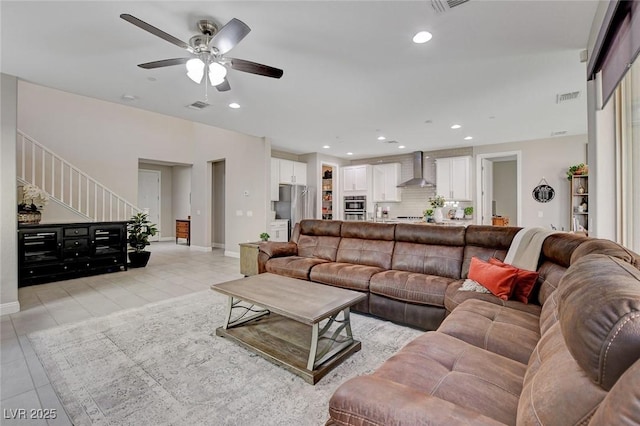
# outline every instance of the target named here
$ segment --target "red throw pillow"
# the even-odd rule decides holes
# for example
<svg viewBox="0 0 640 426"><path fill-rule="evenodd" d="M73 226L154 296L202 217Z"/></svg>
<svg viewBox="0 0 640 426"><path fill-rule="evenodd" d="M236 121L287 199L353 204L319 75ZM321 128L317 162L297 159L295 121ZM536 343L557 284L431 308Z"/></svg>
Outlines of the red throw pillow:
<svg viewBox="0 0 640 426"><path fill-rule="evenodd" d="M527 304L531 293L535 284L536 284L539 274L535 271L530 271L518 268L512 265L503 262L495 258L490 258L488 263L507 268L509 268L516 271L517 275L515 282L515 287L510 298Z"/></svg>
<svg viewBox="0 0 640 426"><path fill-rule="evenodd" d="M517 275L517 271L488 263L481 260L476 257L472 257L468 275L468 278L476 281L489 290L498 297L504 300L508 300L512 293Z"/></svg>

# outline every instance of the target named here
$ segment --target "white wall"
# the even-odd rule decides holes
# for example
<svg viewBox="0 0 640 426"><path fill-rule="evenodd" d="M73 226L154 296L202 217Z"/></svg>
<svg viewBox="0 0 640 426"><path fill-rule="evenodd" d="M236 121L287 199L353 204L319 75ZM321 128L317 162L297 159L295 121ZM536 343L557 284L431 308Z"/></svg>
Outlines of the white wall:
<svg viewBox="0 0 640 426"><path fill-rule="evenodd" d="M586 151L587 135L578 135L490 145L485 145L474 147L474 155L515 151L521 151L522 159L522 221L518 226L533 227L541 227L549 229L552 223L557 229L569 230L570 214L569 182L566 178L566 171L569 166L586 161ZM540 182L543 177L555 191L555 196L553 200L547 203L539 203L532 198L532 191Z"/></svg>
<svg viewBox="0 0 640 426"><path fill-rule="evenodd" d="M17 111L17 93L18 85L16 77L0 74L0 89L1 100L0 109L1 138L0 143L0 261L0 314L13 313L19 311L18 293L17 288L18 283L17 270L18 259L17 254L17 211L16 178L16 133Z"/></svg>
<svg viewBox="0 0 640 426"><path fill-rule="evenodd" d="M269 170L270 145L264 139L117 104L76 95L20 81L18 85L18 128L82 170L90 171L93 177L135 205L137 198L138 159L148 159L173 163L192 164L191 187L192 246L210 249L211 245L211 199L211 161L225 158L227 167L226 248L230 255L239 253L238 243L256 240L267 222ZM180 215L187 213L182 205ZM250 191L248 197L243 195L244 190ZM247 211L252 213L251 218L246 215ZM235 215L242 210L242 216Z"/></svg>

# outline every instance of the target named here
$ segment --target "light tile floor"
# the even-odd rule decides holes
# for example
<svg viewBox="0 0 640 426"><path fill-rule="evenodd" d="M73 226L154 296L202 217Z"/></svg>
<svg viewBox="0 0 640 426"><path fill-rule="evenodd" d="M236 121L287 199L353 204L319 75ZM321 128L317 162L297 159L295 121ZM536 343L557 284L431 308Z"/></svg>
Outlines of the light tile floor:
<svg viewBox="0 0 640 426"><path fill-rule="evenodd" d="M42 366L29 342L27 335L32 332L107 314L207 289L213 284L243 277L239 272L239 259L226 257L220 249L206 252L170 242L156 242L149 247L152 254L148 266L144 268L20 288L19 292L20 312L1 316L0 339L0 425L72 425L54 391ZM10 420L15 409L26 409L28 417L30 409L56 409L57 418L48 420Z"/></svg>

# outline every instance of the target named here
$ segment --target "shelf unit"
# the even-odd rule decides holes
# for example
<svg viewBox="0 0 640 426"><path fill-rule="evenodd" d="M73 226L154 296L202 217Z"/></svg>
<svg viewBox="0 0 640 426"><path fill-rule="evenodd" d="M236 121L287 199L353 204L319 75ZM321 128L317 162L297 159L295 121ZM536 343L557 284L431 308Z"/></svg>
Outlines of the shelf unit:
<svg viewBox="0 0 640 426"><path fill-rule="evenodd" d="M321 208L322 220L330 220L334 219L334 201L335 195L334 180L333 178L335 171L333 167L327 165L323 165L321 171L322 188L321 197L322 206Z"/></svg>
<svg viewBox="0 0 640 426"><path fill-rule="evenodd" d="M583 232L588 235L589 223L589 188L588 175L574 175L570 182L570 194L571 199L570 206L571 221L570 222L571 230L575 232Z"/></svg>

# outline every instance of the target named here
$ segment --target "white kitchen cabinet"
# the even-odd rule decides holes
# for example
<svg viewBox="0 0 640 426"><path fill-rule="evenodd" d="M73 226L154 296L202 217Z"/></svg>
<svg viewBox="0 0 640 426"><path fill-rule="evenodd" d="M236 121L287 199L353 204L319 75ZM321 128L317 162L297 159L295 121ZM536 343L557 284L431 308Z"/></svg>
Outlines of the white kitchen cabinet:
<svg viewBox="0 0 640 426"><path fill-rule="evenodd" d="M270 197L271 201L279 201L279 186L280 180L279 178L280 174L279 165L279 160L275 158L271 158L271 168L270 191Z"/></svg>
<svg viewBox="0 0 640 426"><path fill-rule="evenodd" d="M436 159L436 175L437 195L442 195L446 200L465 201L471 201L471 172L470 168L471 162L471 157L467 156L460 157L440 158Z"/></svg>
<svg viewBox="0 0 640 426"><path fill-rule="evenodd" d="M302 185L307 185L307 165L304 163L288 160L278 159L279 165L279 183L283 184Z"/></svg>
<svg viewBox="0 0 640 426"><path fill-rule="evenodd" d="M269 240L279 242L288 242L288 220L277 220L271 222L270 225L269 232L268 232L270 236Z"/></svg>
<svg viewBox="0 0 640 426"><path fill-rule="evenodd" d="M369 173L371 166L367 165L360 165L356 166L343 167L343 192L366 191L369 189L368 183Z"/></svg>
<svg viewBox="0 0 640 426"><path fill-rule="evenodd" d="M397 187L400 179L401 165L400 163L390 163L386 164L378 164L373 166L373 202L397 202L401 201L401 193L400 188Z"/></svg>

